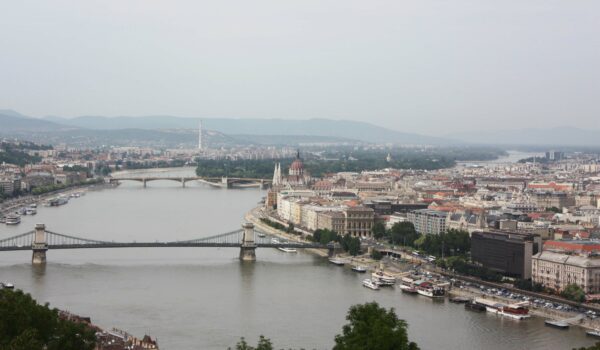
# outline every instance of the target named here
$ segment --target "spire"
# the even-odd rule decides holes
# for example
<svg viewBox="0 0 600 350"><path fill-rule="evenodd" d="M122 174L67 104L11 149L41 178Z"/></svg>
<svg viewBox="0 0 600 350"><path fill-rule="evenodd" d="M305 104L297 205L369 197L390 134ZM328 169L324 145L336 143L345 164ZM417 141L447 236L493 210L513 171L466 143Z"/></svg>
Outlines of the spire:
<svg viewBox="0 0 600 350"><path fill-rule="evenodd" d="M200 119L199 123L198 136L198 149L201 150L203 149L202 138L202 122Z"/></svg>
<svg viewBox="0 0 600 350"><path fill-rule="evenodd" d="M298 148L297 150L296 159L300 159L300 153Z"/></svg>

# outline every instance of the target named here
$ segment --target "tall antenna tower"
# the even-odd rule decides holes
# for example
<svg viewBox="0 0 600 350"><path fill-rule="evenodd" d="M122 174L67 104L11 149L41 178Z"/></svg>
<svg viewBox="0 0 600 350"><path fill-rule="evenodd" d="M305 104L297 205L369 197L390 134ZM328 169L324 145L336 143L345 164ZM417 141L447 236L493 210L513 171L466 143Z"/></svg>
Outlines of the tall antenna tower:
<svg viewBox="0 0 600 350"><path fill-rule="evenodd" d="M199 150L203 150L202 135L202 121L199 122L198 137L198 148Z"/></svg>

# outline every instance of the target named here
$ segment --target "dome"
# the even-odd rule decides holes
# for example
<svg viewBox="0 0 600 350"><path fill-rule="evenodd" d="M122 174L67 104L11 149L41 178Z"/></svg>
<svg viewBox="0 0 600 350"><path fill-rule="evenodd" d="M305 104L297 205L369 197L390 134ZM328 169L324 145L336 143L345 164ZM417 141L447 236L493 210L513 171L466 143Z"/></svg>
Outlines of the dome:
<svg viewBox="0 0 600 350"><path fill-rule="evenodd" d="M290 170L302 170L304 167L302 160L298 159L295 159L292 163L290 167Z"/></svg>

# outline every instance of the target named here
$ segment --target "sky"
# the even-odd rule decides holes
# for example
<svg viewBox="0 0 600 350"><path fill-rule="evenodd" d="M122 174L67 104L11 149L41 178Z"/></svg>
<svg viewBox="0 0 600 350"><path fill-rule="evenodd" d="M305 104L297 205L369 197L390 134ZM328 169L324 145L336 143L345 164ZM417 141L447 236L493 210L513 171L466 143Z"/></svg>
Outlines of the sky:
<svg viewBox="0 0 600 350"><path fill-rule="evenodd" d="M600 129L600 1L594 0L491 0L393 0L389 1L321 0L258 0L182 1L128 0L20 1L0 0L0 109L11 109L35 117L50 115L73 117L83 115L171 115L193 117L279 118L290 119L328 118L366 121L401 131L437 135L479 130L569 126Z"/></svg>

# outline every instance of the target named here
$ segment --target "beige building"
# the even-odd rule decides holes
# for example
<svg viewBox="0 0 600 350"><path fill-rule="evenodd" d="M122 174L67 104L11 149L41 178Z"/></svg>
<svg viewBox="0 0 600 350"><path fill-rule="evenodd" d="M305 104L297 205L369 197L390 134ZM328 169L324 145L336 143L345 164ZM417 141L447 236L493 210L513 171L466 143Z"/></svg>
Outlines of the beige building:
<svg viewBox="0 0 600 350"><path fill-rule="evenodd" d="M349 234L355 237L362 237L364 238L372 236L372 230L374 223L374 210L370 208L362 206L357 206L348 208L344 213L346 221L346 229L344 234Z"/></svg>
<svg viewBox="0 0 600 350"><path fill-rule="evenodd" d="M561 291L569 284L577 284L587 293L595 294L600 292L600 257L591 255L577 254L545 250L537 254L532 257L532 278L533 282L542 284L546 287Z"/></svg>
<svg viewBox="0 0 600 350"><path fill-rule="evenodd" d="M318 229L327 229L335 232L339 234L345 234L346 226L346 219L344 213L337 211L330 211L326 212L318 212Z"/></svg>

